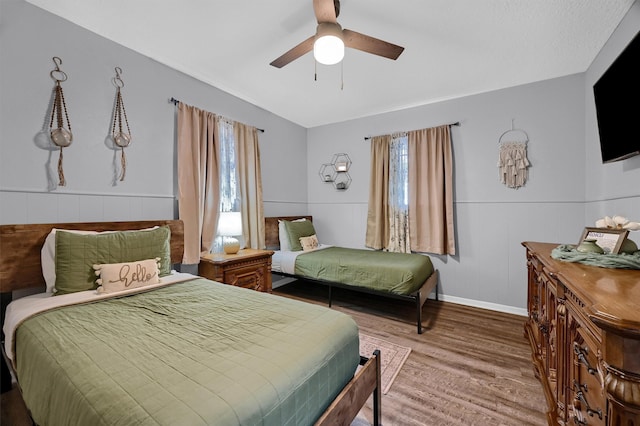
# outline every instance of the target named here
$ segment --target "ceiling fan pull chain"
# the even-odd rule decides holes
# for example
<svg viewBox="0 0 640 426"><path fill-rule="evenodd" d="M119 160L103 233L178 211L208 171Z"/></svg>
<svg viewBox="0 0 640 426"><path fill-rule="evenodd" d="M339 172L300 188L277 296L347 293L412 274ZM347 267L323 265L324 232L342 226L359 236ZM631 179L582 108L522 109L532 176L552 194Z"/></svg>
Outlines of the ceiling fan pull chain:
<svg viewBox="0 0 640 426"><path fill-rule="evenodd" d="M317 81L317 62L314 57L314 81Z"/></svg>
<svg viewBox="0 0 640 426"><path fill-rule="evenodd" d="M341 90L343 90L344 86L344 78L343 74L344 65L344 61L341 61Z"/></svg>

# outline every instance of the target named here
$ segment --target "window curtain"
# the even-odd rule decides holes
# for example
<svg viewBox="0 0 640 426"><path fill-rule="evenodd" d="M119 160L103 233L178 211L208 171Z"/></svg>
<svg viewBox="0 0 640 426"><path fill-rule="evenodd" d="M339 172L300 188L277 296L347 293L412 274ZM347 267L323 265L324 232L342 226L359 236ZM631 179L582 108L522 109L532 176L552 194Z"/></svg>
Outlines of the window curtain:
<svg viewBox="0 0 640 426"><path fill-rule="evenodd" d="M390 135L372 137L370 141L371 152L370 183L365 244L367 247L378 250L386 248L389 240L389 216L388 211L389 207L388 203L389 191L389 149L391 141Z"/></svg>
<svg viewBox="0 0 640 426"><path fill-rule="evenodd" d="M179 102L178 106L177 129L177 158L179 217L184 223L184 249L183 264L198 264L201 252L208 251L212 245L216 230L219 213L220 195L219 170L219 150L217 145L219 138L215 114Z"/></svg>
<svg viewBox="0 0 640 426"><path fill-rule="evenodd" d="M411 251L456 255L453 203L453 157L450 130L450 125L437 127L408 132L409 186L409 223Z"/></svg>
<svg viewBox="0 0 640 426"><path fill-rule="evenodd" d="M240 123L234 122L234 131L236 151L236 163L238 175L240 202L242 217L243 236L246 246L255 249L265 249L264 217L260 157L257 128Z"/></svg>

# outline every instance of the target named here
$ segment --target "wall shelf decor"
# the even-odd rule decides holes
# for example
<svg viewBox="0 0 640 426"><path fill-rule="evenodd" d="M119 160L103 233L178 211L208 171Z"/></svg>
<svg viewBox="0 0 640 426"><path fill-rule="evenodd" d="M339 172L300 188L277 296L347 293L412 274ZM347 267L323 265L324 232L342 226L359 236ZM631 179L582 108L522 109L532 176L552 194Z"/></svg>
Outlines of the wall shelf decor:
<svg viewBox="0 0 640 426"><path fill-rule="evenodd" d="M318 172L321 180L326 183L332 183L336 190L346 190L351 185L352 179L348 172L351 166L352 162L347 153L338 153L333 155L331 162L322 164Z"/></svg>
<svg viewBox="0 0 640 426"><path fill-rule="evenodd" d="M329 183L334 181L337 173L336 172L333 166L333 164L329 163L325 163L323 164L322 164L319 171L319 175L322 181L326 183Z"/></svg>
<svg viewBox="0 0 640 426"><path fill-rule="evenodd" d="M348 172L339 172L335 180L333 182L334 188L338 190L344 190L348 189L351 183L352 179L349 174Z"/></svg>

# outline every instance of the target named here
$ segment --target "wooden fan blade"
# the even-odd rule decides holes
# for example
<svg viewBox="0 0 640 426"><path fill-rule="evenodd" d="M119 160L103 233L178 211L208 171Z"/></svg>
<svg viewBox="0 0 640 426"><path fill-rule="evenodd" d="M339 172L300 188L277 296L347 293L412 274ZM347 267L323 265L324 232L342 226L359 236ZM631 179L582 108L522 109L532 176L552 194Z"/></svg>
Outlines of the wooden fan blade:
<svg viewBox="0 0 640 426"><path fill-rule="evenodd" d="M324 22L337 23L337 16L339 13L339 0L313 0L313 4L314 10L318 23L326 23Z"/></svg>
<svg viewBox="0 0 640 426"><path fill-rule="evenodd" d="M286 65L312 50L314 42L315 34L291 49L269 64L275 67L280 68Z"/></svg>
<svg viewBox="0 0 640 426"><path fill-rule="evenodd" d="M345 29L343 31L343 38L345 46L376 55L388 58L393 60L397 59L404 49L405 48L376 38L374 38L351 30Z"/></svg>

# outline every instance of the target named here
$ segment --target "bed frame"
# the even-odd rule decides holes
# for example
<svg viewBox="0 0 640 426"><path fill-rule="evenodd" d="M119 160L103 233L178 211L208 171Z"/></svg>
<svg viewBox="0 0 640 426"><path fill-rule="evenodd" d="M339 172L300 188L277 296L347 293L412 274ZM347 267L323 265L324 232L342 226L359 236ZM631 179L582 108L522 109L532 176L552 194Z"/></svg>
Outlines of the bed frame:
<svg viewBox="0 0 640 426"><path fill-rule="evenodd" d="M96 231L142 229L157 226L169 226L171 231L171 260L175 265L182 262L184 247L184 223L179 220L158 220L154 221L98 222L72 223L40 224L0 225L0 293L2 310L1 317L3 323L6 306L11 300L13 291L28 290L32 292L45 291L45 282L42 275L41 260L41 249L46 237L53 228ZM381 420L381 374L380 353L377 349L369 358L360 356L360 367L352 379L344 388L315 424L318 426L342 424L350 424L367 401L370 395L373 395L373 424L377 426ZM2 336L2 376L3 380L2 392L11 390L11 383L4 383L10 378L7 359L4 349L4 336Z"/></svg>
<svg viewBox="0 0 640 426"><path fill-rule="evenodd" d="M278 272L272 272L279 275L287 276L328 286L329 291L328 300L329 307L332 305L332 288L334 287L347 289L364 293L372 294L389 298L404 300L414 303L416 311L416 317L417 333L422 335L422 310L423 306L431 292L435 290L435 299L438 300L437 284L439 275L438 270L434 269L433 273L427 279L418 290L408 295L403 295L360 287L351 285L324 280L314 279ZM282 216L278 217L265 217L265 244L268 249L279 250L280 246L279 237L278 220L284 220L291 221L296 219L305 218L312 221L312 216Z"/></svg>

